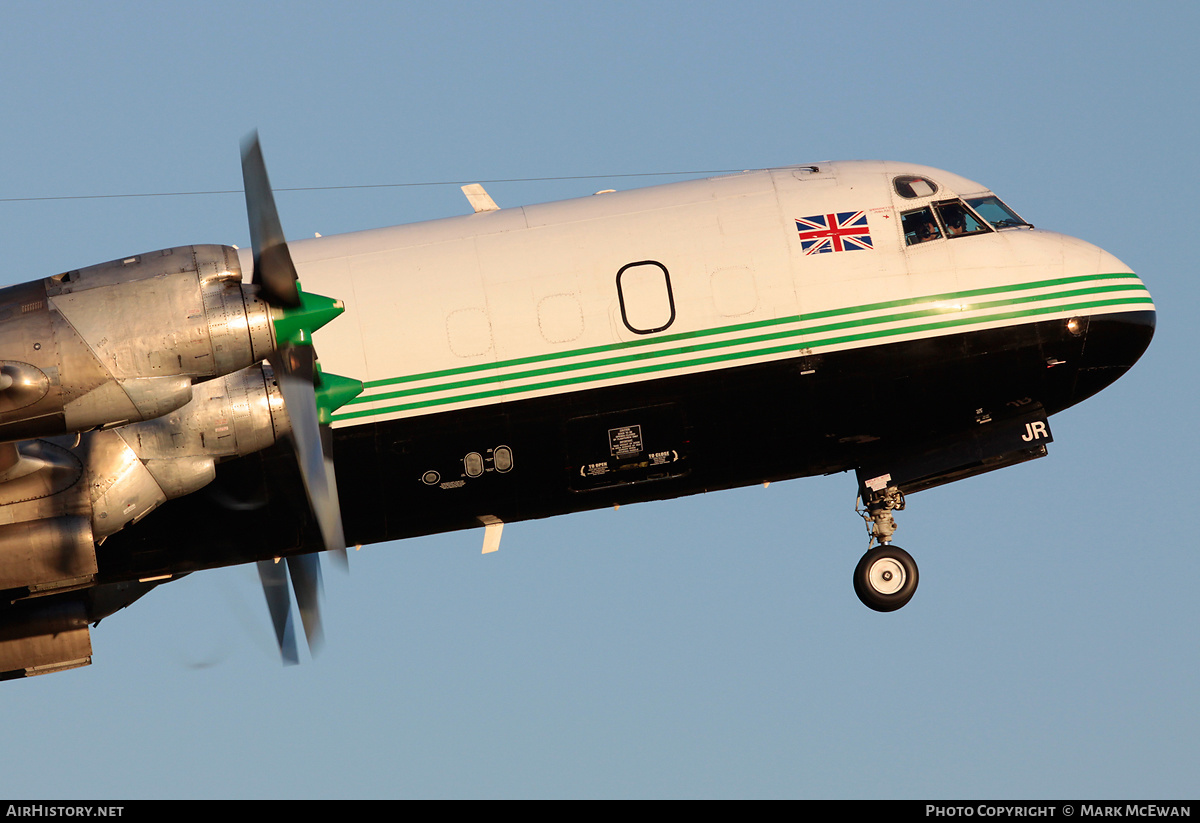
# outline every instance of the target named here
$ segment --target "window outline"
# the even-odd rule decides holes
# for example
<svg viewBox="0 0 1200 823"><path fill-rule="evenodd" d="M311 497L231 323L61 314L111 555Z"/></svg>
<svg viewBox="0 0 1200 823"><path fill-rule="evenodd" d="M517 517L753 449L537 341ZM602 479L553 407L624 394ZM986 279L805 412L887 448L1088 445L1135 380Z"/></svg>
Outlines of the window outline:
<svg viewBox="0 0 1200 823"><path fill-rule="evenodd" d="M922 175L904 174L893 177L893 189L899 197L909 200L917 200L936 196L941 189L936 182L929 178ZM915 192L908 194L901 190L901 185L908 186L911 192L911 183L914 181L919 181L928 185L933 190L928 194L919 194Z"/></svg>
<svg viewBox="0 0 1200 823"><path fill-rule="evenodd" d="M989 192L983 194L961 198L977 215L995 231L1001 231L1014 228L1035 228L1032 224L1026 221L1006 204L1003 200L993 193ZM989 199L994 200L1002 210L1011 215L1017 222L1000 221L1005 224L995 223L985 217L972 201L981 202Z"/></svg>
<svg viewBox="0 0 1200 823"><path fill-rule="evenodd" d="M949 198L941 201L934 201L929 204L943 230L943 236L947 239L953 239L961 237L976 236L993 233L997 230L981 217L961 198ZM957 234L950 232L945 217L942 213L941 208L955 206L960 208L968 215L973 217L978 223L980 228L976 230Z"/></svg>
<svg viewBox="0 0 1200 823"><path fill-rule="evenodd" d="M621 313L622 320L627 329L636 334L653 334L664 330L670 327L676 318L676 312L669 272L662 263L652 260L643 260L624 265L618 271L615 280ZM670 315L665 324L655 328L645 330L636 328L631 324L627 316L626 307L621 281L622 276L629 269L646 265L657 266L662 271L670 311Z"/></svg>
<svg viewBox="0 0 1200 823"><path fill-rule="evenodd" d="M900 213L901 221L901 231L905 244L906 249L911 247L945 239L946 235L943 228L937 218L931 204L927 204L919 208ZM923 212L927 213L928 221L934 228L936 235L923 240L917 239L913 242L909 242L908 233L905 228L905 219Z"/></svg>

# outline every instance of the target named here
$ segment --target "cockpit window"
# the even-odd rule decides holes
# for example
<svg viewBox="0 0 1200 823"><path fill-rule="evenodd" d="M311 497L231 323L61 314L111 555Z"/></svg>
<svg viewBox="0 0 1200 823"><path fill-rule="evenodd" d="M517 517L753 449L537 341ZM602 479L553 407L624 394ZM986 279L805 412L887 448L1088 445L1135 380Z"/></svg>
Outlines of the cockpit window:
<svg viewBox="0 0 1200 823"><path fill-rule="evenodd" d="M897 194L906 199L910 199L933 196L938 190L938 186L931 180L924 177L912 175L904 175L894 178L894 187Z"/></svg>
<svg viewBox="0 0 1200 823"><path fill-rule="evenodd" d="M961 199L949 199L933 203L929 206L901 213L901 222L906 247L941 239L990 233L994 229ZM989 201L995 201L997 208L1002 209L1006 220L1020 220L994 197L973 198L989 207ZM1027 225L1023 223L1005 223L1004 226Z"/></svg>
<svg viewBox="0 0 1200 823"><path fill-rule="evenodd" d="M927 207L902 214L902 226L905 238L905 245L910 246L942 238L942 234L933 216L931 209Z"/></svg>
<svg viewBox="0 0 1200 823"><path fill-rule="evenodd" d="M991 232L989 226L981 221L962 201L957 199L934 204L935 211L945 228L946 236L951 238L961 236Z"/></svg>
<svg viewBox="0 0 1200 823"><path fill-rule="evenodd" d="M965 201L985 220L997 229L1009 228L1018 226L1033 227L1017 215L995 196L990 195L982 197L969 198Z"/></svg>

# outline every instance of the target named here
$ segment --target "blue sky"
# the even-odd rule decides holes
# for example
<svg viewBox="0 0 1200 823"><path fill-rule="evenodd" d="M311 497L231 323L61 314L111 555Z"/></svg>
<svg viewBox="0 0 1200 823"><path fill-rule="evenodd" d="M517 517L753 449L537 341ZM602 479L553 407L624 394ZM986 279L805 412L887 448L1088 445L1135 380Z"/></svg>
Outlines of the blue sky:
<svg viewBox="0 0 1200 823"><path fill-rule="evenodd" d="M30 201L16 198L240 190L239 139L257 127L276 188L581 176L759 167L837 159L899 159L945 168L990 186L1032 223L1094 241L1132 266L1155 295L1160 323L1150 351L1129 375L1089 402L1055 417L1050 458L912 496L896 537L921 563L921 591L904 611L880 616L857 603L849 576L867 541L847 474L507 526L499 553L480 557L481 534L458 532L353 552L349 576L326 572L326 648L313 660L281 668L253 568L207 571L161 588L93 630L94 665L74 672L0 685L0 714L9 744L0 771L0 796L46 798L506 797L1195 798L1200 791L1195 523L1191 498L1198 450L1194 228L1198 5L1192 2L951 4L703 3L1 3L0 68L0 284L16 283L143 251L191 243L249 244L241 194ZM465 213L468 205L456 185L282 192L277 200L290 237L312 236ZM620 178L488 184L501 205L533 203L657 181Z"/></svg>

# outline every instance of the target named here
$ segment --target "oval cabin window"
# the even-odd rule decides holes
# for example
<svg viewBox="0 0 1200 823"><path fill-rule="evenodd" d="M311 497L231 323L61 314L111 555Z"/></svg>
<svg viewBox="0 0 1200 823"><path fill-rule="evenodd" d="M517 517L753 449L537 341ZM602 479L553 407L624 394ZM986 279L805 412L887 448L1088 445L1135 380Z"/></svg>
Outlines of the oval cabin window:
<svg viewBox="0 0 1200 823"><path fill-rule="evenodd" d="M622 266L617 275L617 287L623 321L627 328L638 334L647 334L661 331L669 327L675 318L675 310L668 272L662 264L654 261L643 261Z"/></svg>

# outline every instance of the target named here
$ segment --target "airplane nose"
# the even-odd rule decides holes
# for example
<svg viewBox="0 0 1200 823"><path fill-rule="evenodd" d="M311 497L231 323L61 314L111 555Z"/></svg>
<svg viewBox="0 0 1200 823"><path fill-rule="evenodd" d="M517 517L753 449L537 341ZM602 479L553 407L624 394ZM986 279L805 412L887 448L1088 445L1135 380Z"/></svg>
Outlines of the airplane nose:
<svg viewBox="0 0 1200 823"><path fill-rule="evenodd" d="M1075 367L1064 369L1070 376L1067 383L1058 384L1065 390L1064 407L1081 401L1110 385L1132 367L1148 348L1155 329L1156 311L1149 292L1131 268L1111 254L1083 240L1057 234L1059 252L1062 256L1062 274L1073 290L1068 306L1077 313L1059 327L1055 342L1046 341L1047 364L1052 372L1071 362Z"/></svg>
<svg viewBox="0 0 1200 823"><path fill-rule="evenodd" d="M1156 313L1152 305L1147 308L1108 314L1093 315L1086 320L1086 330L1083 335L1083 344L1072 402L1079 402L1113 383L1134 365L1147 349L1153 336L1156 322Z"/></svg>

